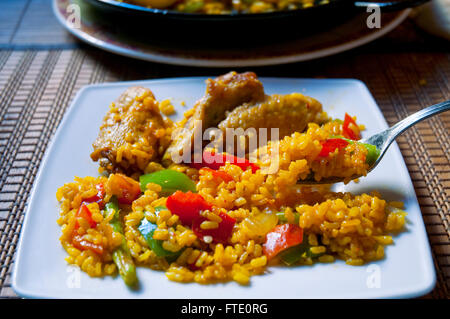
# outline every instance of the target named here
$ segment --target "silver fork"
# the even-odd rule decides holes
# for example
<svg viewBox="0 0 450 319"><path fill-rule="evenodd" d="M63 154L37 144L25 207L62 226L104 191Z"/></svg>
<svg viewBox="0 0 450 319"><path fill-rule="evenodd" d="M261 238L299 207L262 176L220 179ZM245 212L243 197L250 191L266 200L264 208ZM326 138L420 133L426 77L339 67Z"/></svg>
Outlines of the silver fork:
<svg viewBox="0 0 450 319"><path fill-rule="evenodd" d="M406 130L412 126L434 115L450 110L450 100L430 106L415 113L409 116L387 129L369 137L358 141L359 142L374 145L381 152L377 159L368 170L368 172L372 171L380 162L389 147L394 140ZM315 181L313 178L298 181L297 184L330 184L344 181L344 178L338 177L330 177L328 178L324 178L319 181ZM361 177L360 175L355 175L350 178L355 179Z"/></svg>

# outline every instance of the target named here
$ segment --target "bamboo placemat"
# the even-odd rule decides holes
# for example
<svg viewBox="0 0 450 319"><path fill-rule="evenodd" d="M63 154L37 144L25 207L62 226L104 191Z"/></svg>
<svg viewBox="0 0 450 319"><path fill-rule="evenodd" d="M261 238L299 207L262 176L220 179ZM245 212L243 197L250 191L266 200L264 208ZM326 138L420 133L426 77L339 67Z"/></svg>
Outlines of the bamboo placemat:
<svg viewBox="0 0 450 319"><path fill-rule="evenodd" d="M0 74L0 298L16 297L11 287L11 272L18 240L30 191L44 153L66 109L76 93L82 86L93 83L167 77L204 75L213 76L229 71L221 69L201 69L163 65L132 60L107 53L79 44L59 27L48 13L49 0L31 0L27 1L5 0L0 7ZM319 60L276 67L251 68L260 76L358 78L366 83L382 110L388 122L392 124L412 113L431 104L450 99L450 54L441 48L449 44L423 34L408 21L387 36L364 47L340 55ZM449 214L450 178L450 111L416 126L397 140L409 170L421 208L433 254L437 277L437 286L426 298L450 298L450 218ZM41 37L37 37L33 27L23 22L31 10L41 10L49 30ZM5 5L14 18L3 19ZM32 14L30 24L39 25Z"/></svg>

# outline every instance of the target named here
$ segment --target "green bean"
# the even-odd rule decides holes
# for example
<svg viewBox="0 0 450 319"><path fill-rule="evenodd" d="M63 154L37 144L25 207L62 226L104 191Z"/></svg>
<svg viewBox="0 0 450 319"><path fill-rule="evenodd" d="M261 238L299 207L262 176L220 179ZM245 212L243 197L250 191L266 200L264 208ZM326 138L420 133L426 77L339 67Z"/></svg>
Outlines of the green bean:
<svg viewBox="0 0 450 319"><path fill-rule="evenodd" d="M112 256L113 260L117 267L120 275L125 283L126 284L131 287L138 285L138 280L136 274L136 269L128 247L124 235L122 222L120 220L120 212L117 199L114 195L110 201L105 205L105 209L108 216L113 210L114 215L110 222L110 224L115 232L121 233L123 237L122 242L113 252Z"/></svg>
<svg viewBox="0 0 450 319"><path fill-rule="evenodd" d="M117 249L115 249L112 255L113 260L118 268L119 273L125 284L131 287L136 286L138 282L135 266L125 242L125 247L122 243Z"/></svg>

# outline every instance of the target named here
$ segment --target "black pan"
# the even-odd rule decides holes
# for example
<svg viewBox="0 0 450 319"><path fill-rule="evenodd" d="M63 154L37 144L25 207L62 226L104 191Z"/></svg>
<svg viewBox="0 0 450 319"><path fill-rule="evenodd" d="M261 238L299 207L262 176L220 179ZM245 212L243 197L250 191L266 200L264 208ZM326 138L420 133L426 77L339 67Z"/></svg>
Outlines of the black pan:
<svg viewBox="0 0 450 319"><path fill-rule="evenodd" d="M216 14L205 14L180 12L172 10L148 8L128 3L111 0L87 0L91 3L106 10L119 12L141 17L162 17L166 19L205 21L231 21L235 22L238 20L252 21L259 20L276 19L290 17L297 17L314 13L320 11L324 12L330 10L335 12L343 10L360 11L365 11L369 5L378 5L383 12L392 11L396 11L417 6L429 0L409 0L387 1L365 1L343 0L330 0L326 3L323 1L315 1L314 5L309 7L292 10L250 14L244 13Z"/></svg>
<svg viewBox="0 0 450 319"><path fill-rule="evenodd" d="M396 11L417 6L430 0L366 1L344 0L329 0L328 4L320 0L316 0L313 6L294 10L279 11L251 14L246 13L212 14L187 13L170 10L149 8L113 0L84 0L97 10L97 14L102 16L110 21L114 21L113 25L121 30L140 37L146 37L150 40L154 37L159 39L164 38L179 42L207 42L213 46L224 42L243 43L265 41L309 34L326 29L330 29L336 24L341 23L358 14L365 13L369 5L378 5L382 12ZM366 13L368 17L370 13Z"/></svg>

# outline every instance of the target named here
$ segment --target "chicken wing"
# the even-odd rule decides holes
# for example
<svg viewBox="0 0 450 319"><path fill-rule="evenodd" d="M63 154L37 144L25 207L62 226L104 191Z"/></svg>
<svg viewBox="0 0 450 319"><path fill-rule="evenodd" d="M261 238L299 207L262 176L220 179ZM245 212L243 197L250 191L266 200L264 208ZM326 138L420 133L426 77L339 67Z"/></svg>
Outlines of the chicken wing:
<svg viewBox="0 0 450 319"><path fill-rule="evenodd" d="M226 116L226 112L231 110L245 103L254 103L264 99L264 91L262 83L258 80L256 74L251 72L241 73L231 72L214 79L208 79L207 84L206 93L194 106L194 110L192 114L183 125L183 129L175 138L167 150L164 156L164 160L171 161L176 156L181 156L187 150L191 151L193 146L194 131L203 134L204 130L210 127L216 127Z"/></svg>
<svg viewBox="0 0 450 319"><path fill-rule="evenodd" d="M320 124L324 123L328 118L325 112L323 112L321 103L312 98L299 93L291 93L293 94L281 95L276 94L266 96L264 100L256 103L247 103L232 110L223 121L219 123L218 127L223 131L224 135L227 128L241 128L245 130L253 127L257 132L259 128L268 128L268 138L270 138L270 128L278 128L280 139L295 132L301 132L305 130L309 122Z"/></svg>
<svg viewBox="0 0 450 319"><path fill-rule="evenodd" d="M95 161L99 161L101 167L110 172L121 172L131 175L135 173L142 172L150 161L160 158L163 152L170 142L170 137L172 124L161 116L158 104L153 94L149 89L142 87L131 87L126 90L116 101L111 104L109 112L105 116L98 136L93 145L94 150L90 157Z"/></svg>

